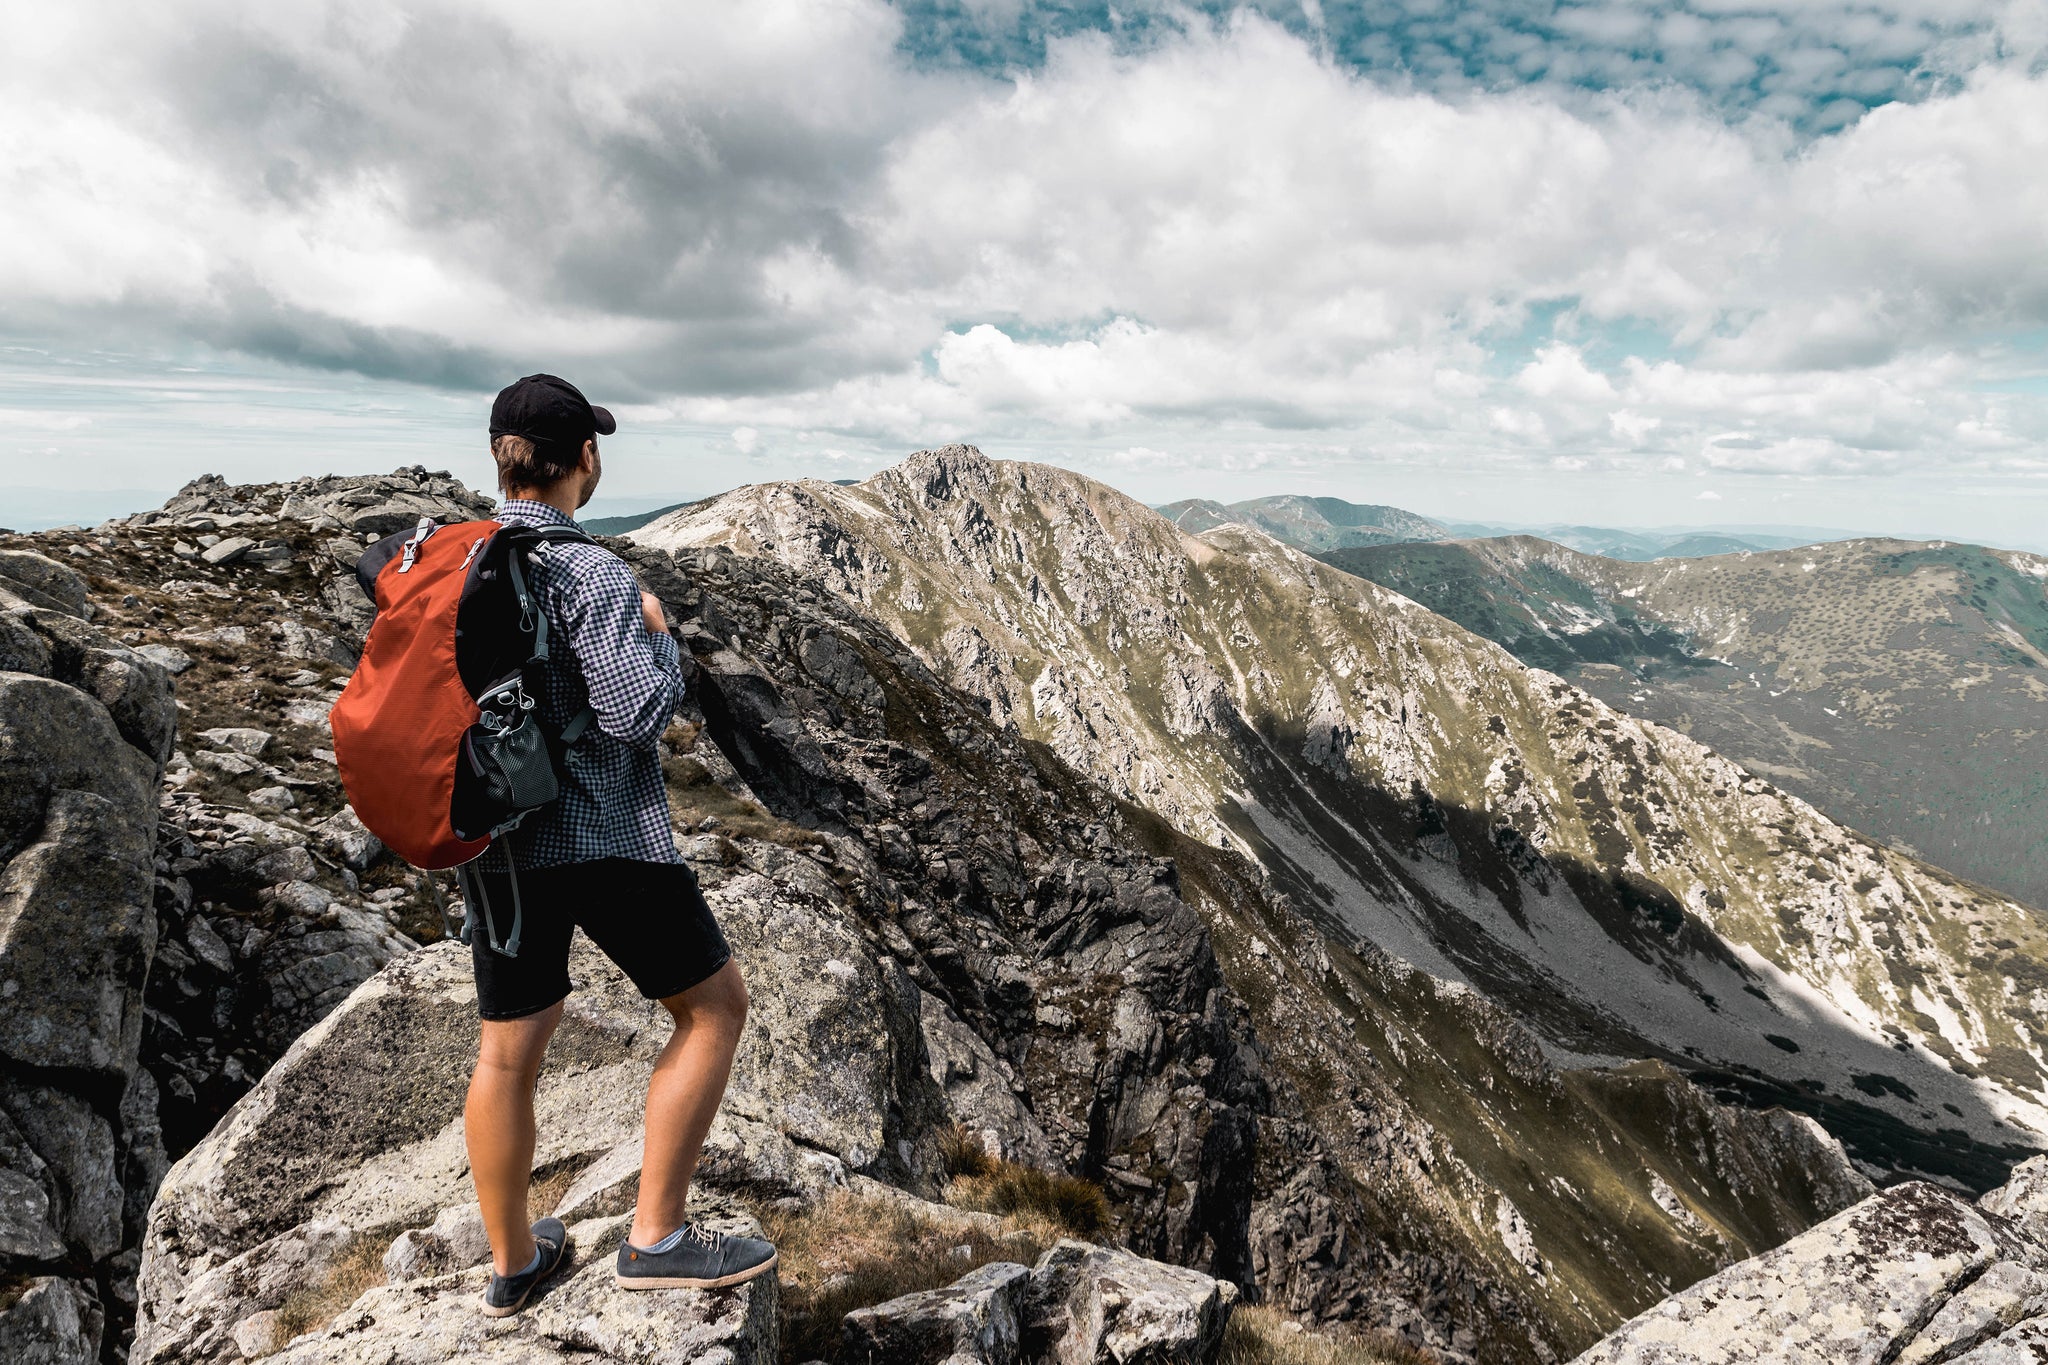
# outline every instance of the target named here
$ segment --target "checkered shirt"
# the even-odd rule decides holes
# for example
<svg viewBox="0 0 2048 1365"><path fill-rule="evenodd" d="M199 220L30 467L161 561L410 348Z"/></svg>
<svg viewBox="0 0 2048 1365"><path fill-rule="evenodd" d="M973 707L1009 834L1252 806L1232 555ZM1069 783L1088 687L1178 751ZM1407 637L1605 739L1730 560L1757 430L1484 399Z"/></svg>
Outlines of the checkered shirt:
<svg viewBox="0 0 2048 1365"><path fill-rule="evenodd" d="M599 547L575 542L552 542L534 549L530 582L549 624L547 696L540 715L558 727L589 705L597 717L569 752L560 799L529 816L511 836L519 867L532 868L615 857L666 863L677 862L657 742L673 717L683 692L678 645L670 635L645 630L638 584L621 558ZM511 498L497 512L496 519L507 524L574 525L561 511L538 501ZM501 866L492 850L484 866Z"/></svg>

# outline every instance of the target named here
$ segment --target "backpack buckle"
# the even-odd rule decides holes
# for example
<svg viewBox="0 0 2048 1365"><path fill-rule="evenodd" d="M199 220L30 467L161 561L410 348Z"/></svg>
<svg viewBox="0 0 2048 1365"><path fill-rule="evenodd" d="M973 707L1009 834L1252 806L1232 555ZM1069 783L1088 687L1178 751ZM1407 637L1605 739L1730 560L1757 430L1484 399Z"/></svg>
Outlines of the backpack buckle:
<svg viewBox="0 0 2048 1365"><path fill-rule="evenodd" d="M398 572L407 573L414 564L420 547L437 527L431 518L422 516L414 533L403 545L402 561Z"/></svg>

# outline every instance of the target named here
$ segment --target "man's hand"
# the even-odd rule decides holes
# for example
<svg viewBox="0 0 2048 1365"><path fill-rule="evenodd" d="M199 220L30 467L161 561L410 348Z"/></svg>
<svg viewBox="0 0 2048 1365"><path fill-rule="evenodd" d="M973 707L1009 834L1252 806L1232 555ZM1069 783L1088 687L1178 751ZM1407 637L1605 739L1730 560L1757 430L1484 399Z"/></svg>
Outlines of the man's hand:
<svg viewBox="0 0 2048 1365"><path fill-rule="evenodd" d="M644 624L647 631L653 634L668 634L668 627L660 600L654 595L643 590L641 594L641 602Z"/></svg>

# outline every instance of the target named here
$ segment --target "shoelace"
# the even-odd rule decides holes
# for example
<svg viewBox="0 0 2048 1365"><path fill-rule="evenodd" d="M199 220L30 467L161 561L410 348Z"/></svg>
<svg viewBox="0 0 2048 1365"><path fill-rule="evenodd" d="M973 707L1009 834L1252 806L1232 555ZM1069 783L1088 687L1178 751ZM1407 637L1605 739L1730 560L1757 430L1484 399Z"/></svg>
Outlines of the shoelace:
<svg viewBox="0 0 2048 1365"><path fill-rule="evenodd" d="M688 1224L683 1231L685 1239L696 1243L710 1251L717 1251L722 1240L722 1234L708 1230L698 1225Z"/></svg>

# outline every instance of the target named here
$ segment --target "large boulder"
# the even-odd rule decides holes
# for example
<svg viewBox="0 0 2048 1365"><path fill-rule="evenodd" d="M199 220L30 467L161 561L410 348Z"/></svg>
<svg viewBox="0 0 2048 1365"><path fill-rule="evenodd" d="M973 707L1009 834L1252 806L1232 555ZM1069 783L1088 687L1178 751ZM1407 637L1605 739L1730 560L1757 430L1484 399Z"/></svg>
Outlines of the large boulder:
<svg viewBox="0 0 2048 1365"><path fill-rule="evenodd" d="M910 1294L849 1314L844 1323L844 1359L910 1365L1208 1365L1217 1359L1237 1288L1199 1272L1152 1261L1123 1250L1064 1239L1041 1257L1034 1268L1003 1262L988 1264L942 1288Z"/></svg>
<svg viewBox="0 0 2048 1365"><path fill-rule="evenodd" d="M1031 1285L1031 1272L1022 1265L999 1261L974 1270L949 1286L907 1295L847 1315L843 1325L846 1357L853 1360L885 1360L903 1365L1022 1365L1022 1322Z"/></svg>
<svg viewBox="0 0 2048 1365"><path fill-rule="evenodd" d="M2039 1360L2040 1355L2006 1353L2022 1339L2048 1341L2040 1316L2048 1306L2048 1246L2025 1227L1931 1184L1911 1182L1884 1190L1771 1251L1736 1264L1656 1305L1580 1356L1577 1365L1918 1365L1952 1361Z"/></svg>

